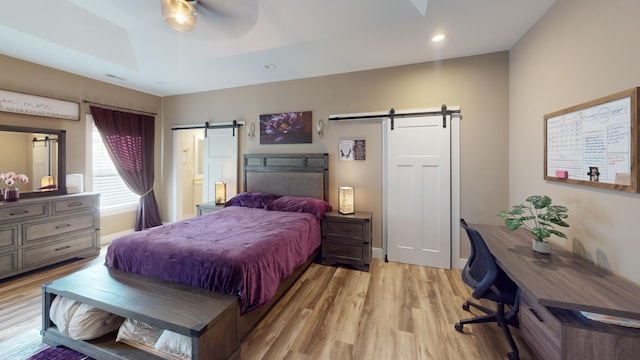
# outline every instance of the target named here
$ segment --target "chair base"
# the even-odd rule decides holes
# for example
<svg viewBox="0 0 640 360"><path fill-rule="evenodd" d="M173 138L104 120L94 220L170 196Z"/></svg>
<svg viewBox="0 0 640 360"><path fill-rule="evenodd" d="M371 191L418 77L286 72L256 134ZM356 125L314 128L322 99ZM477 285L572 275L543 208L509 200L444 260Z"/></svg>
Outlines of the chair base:
<svg viewBox="0 0 640 360"><path fill-rule="evenodd" d="M512 309L509 313L505 313L505 304L498 303L495 311L476 303L467 300L462 306L463 310L468 311L473 307L487 314L471 318L461 320L454 325L456 331L463 332L463 328L465 324L470 324L494 322L498 324L502 329L512 350L512 352L507 353L508 359L511 360L519 360L519 353L517 347L509 329L510 325L518 328L517 309Z"/></svg>

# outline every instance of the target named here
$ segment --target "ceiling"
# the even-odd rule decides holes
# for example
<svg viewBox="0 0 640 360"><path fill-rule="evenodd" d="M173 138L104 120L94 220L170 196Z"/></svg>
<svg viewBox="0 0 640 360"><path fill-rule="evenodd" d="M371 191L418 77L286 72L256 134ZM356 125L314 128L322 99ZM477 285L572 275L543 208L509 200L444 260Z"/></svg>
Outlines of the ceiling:
<svg viewBox="0 0 640 360"><path fill-rule="evenodd" d="M0 53L12 57L159 96L167 96L256 84L432 61L510 50L556 0L302 0L198 0L216 11L199 8L196 29L190 32L179 32L168 27L162 19L159 0L21 0L3 2L0 14ZM437 32L447 35L443 42L435 43L430 40ZM269 70L268 63L276 66Z"/></svg>

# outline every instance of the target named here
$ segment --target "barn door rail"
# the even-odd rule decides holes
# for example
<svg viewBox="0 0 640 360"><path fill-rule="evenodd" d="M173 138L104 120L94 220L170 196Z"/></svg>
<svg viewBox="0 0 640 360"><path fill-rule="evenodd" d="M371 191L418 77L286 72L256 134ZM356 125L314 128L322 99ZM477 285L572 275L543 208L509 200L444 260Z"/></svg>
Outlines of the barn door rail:
<svg viewBox="0 0 640 360"><path fill-rule="evenodd" d="M443 126L445 129L447 125L446 120L447 115L452 116L455 114L460 114L460 110L449 110L444 103L439 110L405 112L397 111L393 108L386 112L355 113L353 114L329 115L328 120L331 121L354 120L375 120L379 119L381 120L386 118L390 119L391 125L391 130L394 130L395 124L395 120L400 118L443 115Z"/></svg>

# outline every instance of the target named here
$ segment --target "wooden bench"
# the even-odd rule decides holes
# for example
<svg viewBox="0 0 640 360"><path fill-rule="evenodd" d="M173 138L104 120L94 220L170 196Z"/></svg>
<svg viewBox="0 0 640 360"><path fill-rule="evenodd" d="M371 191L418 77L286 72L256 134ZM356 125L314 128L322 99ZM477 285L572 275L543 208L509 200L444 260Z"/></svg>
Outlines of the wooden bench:
<svg viewBox="0 0 640 360"><path fill-rule="evenodd" d="M43 342L52 345L63 345L99 360L104 359L160 359L157 355L115 341L116 333L112 333L97 339L85 341L75 340L58 330L49 315L52 301L58 295L84 303L120 316L144 322L152 326L173 331L192 338L192 360L240 359L239 341L237 334L237 326L239 314L238 298L188 286L181 285L109 268L101 265L80 271L46 284L42 285L42 330Z"/></svg>

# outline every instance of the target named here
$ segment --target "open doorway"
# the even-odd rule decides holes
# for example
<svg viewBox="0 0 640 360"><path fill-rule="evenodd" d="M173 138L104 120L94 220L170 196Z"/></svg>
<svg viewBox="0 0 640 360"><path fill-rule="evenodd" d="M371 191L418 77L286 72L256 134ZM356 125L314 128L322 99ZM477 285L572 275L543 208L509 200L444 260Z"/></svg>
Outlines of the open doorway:
<svg viewBox="0 0 640 360"><path fill-rule="evenodd" d="M174 136L175 182L175 201L174 214L173 218L177 221L197 216L196 205L203 201L202 188L203 184L202 167L203 161L202 157L204 134L204 129L187 129L173 132Z"/></svg>

